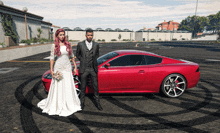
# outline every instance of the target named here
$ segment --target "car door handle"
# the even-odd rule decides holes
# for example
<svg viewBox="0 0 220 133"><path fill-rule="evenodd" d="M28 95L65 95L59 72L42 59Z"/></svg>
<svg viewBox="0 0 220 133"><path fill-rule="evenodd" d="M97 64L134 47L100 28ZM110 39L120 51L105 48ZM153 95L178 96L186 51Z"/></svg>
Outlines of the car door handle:
<svg viewBox="0 0 220 133"><path fill-rule="evenodd" d="M145 71L144 70L140 70L139 73L145 73Z"/></svg>

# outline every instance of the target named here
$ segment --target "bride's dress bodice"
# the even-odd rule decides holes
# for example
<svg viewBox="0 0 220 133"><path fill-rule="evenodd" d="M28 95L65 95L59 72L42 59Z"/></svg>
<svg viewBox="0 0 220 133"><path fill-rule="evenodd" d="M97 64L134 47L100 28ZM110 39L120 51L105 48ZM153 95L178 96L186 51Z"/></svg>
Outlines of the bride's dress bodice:
<svg viewBox="0 0 220 133"><path fill-rule="evenodd" d="M64 45L65 46L60 46L60 49L61 55L57 57L57 59L54 66L54 72L59 71L72 71L72 68L69 58L73 58L74 56L72 52L72 55L69 56L67 51L66 50L66 46ZM51 55L50 60L54 60L55 56L54 53L55 49L55 45L53 44L52 43Z"/></svg>

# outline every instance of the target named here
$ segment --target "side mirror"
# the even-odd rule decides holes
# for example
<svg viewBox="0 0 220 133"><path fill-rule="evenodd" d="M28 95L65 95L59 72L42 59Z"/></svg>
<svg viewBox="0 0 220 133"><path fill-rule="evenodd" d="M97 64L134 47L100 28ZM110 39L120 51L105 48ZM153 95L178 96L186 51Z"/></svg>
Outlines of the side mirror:
<svg viewBox="0 0 220 133"><path fill-rule="evenodd" d="M108 69L109 66L110 68L110 65L111 64L107 63L103 66Z"/></svg>

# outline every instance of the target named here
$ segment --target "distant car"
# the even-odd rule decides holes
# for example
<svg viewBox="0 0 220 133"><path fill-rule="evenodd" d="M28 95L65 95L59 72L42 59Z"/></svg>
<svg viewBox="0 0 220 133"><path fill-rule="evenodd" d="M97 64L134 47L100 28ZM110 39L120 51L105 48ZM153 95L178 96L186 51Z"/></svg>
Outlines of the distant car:
<svg viewBox="0 0 220 133"><path fill-rule="evenodd" d="M183 94L186 89L191 88L196 86L199 80L200 76L199 65L195 63L183 60L179 60L166 57L162 56L152 53L143 51L133 50L118 50L106 54L102 56L97 59L98 67L98 85L100 93L157 93L161 92L169 97L178 97ZM42 79L45 90L49 91L51 81L51 77L50 70L49 70L43 74ZM80 75L77 69L77 74L73 77L75 81L77 89L80 82ZM86 93L90 93L93 92L92 85L89 83L86 90ZM77 66L79 66L80 62L76 62ZM90 79L87 80L90 81Z"/></svg>

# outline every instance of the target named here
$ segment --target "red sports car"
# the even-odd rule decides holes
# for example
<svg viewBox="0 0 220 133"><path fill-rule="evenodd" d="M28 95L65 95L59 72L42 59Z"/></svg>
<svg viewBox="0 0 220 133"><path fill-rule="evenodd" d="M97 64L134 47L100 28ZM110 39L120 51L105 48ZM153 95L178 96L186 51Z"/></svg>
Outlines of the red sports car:
<svg viewBox="0 0 220 133"><path fill-rule="evenodd" d="M136 50L118 50L106 54L102 56L97 59L98 67L98 85L100 93L157 93L161 92L169 97L178 97L183 94L186 89L191 88L196 86L199 80L200 76L199 65L195 63L183 60L179 60L166 57L162 56L149 52L142 51ZM45 90L49 91L51 81L51 77L50 70L49 70L43 74L42 79ZM75 81L77 89L80 82L80 75L77 70L77 74L73 77ZM89 82L85 93L92 93L93 91L92 86ZM78 67L81 62L78 61L76 63ZM88 83L90 80L88 76ZM80 88L78 92L80 93Z"/></svg>

